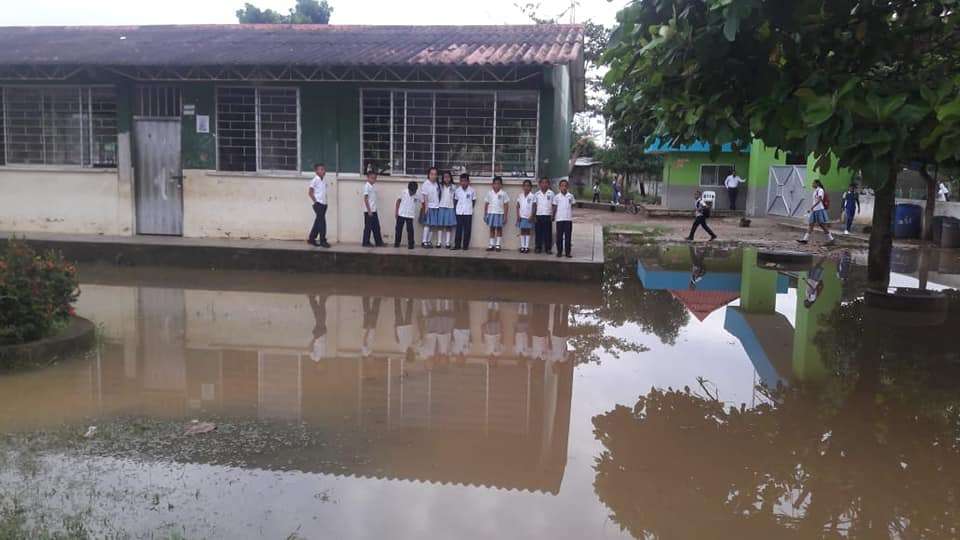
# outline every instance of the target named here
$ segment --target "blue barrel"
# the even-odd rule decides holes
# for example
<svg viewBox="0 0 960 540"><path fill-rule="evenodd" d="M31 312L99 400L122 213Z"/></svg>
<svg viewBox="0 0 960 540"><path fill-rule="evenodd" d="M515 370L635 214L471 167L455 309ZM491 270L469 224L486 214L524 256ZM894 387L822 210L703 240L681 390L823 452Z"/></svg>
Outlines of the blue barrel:
<svg viewBox="0 0 960 540"><path fill-rule="evenodd" d="M922 207L918 205L912 204L901 203L895 205L893 233L895 238L919 238L922 231Z"/></svg>

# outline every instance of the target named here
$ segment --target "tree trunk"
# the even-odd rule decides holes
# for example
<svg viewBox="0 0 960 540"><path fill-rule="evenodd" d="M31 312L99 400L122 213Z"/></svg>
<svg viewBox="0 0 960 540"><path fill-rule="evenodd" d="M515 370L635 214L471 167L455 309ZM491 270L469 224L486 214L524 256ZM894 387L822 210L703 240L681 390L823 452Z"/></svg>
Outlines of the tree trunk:
<svg viewBox="0 0 960 540"><path fill-rule="evenodd" d="M896 167L891 167L886 182L874 190L875 197L871 232L869 242L868 265L868 281L874 286L885 289L888 284L891 265L892 243L892 231L893 211L895 203L895 187L897 176Z"/></svg>
<svg viewBox="0 0 960 540"><path fill-rule="evenodd" d="M924 178L926 185L926 198L923 222L922 234L921 238L925 241L933 241L933 235L932 227L937 197L937 183L935 179L931 177L924 163L919 169L920 175Z"/></svg>

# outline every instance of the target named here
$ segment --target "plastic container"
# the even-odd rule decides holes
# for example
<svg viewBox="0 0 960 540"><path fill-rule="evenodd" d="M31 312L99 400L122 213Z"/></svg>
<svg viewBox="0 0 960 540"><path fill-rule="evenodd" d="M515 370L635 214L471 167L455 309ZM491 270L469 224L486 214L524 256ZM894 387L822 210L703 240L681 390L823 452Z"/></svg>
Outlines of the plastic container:
<svg viewBox="0 0 960 540"><path fill-rule="evenodd" d="M922 208L918 205L912 204L900 203L895 206L894 216L893 233L895 238L906 239L915 239L920 237L922 229Z"/></svg>
<svg viewBox="0 0 960 540"><path fill-rule="evenodd" d="M960 248L960 220L953 218L947 218L942 225L941 236L939 246L945 248Z"/></svg>

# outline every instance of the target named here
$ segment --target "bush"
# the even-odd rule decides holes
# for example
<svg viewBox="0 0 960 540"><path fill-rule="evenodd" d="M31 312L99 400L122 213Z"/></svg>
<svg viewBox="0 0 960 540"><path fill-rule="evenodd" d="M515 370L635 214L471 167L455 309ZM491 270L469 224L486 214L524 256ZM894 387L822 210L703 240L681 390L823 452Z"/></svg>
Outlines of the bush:
<svg viewBox="0 0 960 540"><path fill-rule="evenodd" d="M10 239L5 250L0 251L0 344L14 344L37 340L49 335L63 325L74 312L73 304L79 295L78 281L76 267L63 259L61 253L52 251L40 255L24 242Z"/></svg>

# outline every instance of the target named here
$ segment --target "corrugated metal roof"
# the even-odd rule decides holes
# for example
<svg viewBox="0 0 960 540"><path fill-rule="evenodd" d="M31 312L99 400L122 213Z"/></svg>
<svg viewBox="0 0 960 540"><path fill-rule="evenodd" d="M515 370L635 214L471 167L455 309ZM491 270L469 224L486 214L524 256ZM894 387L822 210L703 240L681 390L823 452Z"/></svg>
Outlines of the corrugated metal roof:
<svg viewBox="0 0 960 540"><path fill-rule="evenodd" d="M263 65L303 66L524 65L582 64L583 28L579 25L428 26L235 25L41 27L0 27L0 65L161 66Z"/></svg>

